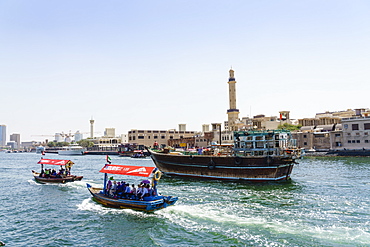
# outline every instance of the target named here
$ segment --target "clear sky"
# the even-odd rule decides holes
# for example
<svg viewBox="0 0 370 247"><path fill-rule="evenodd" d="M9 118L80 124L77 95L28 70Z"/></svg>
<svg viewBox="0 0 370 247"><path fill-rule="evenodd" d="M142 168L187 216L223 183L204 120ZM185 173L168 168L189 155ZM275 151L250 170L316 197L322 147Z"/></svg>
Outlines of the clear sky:
<svg viewBox="0 0 370 247"><path fill-rule="evenodd" d="M228 97L228 71L232 67L235 72L237 95L237 106L240 111L240 117L257 115L278 116L280 110L289 110L291 118L314 117L315 113L369 107L370 73L370 1L314 0L263 0L259 1L243 0L220 1L216 0L153 0L133 1L111 0L65 0L61 1L39 0L2 0L0 4L0 124L7 124L7 139L11 133L21 133L21 141L42 140L49 138L36 135L52 135L57 132L89 132L89 121L92 116L95 121L95 130L103 134L104 128L115 127L117 134L127 133L130 129L178 129L178 123L187 123L187 130L201 130L202 124L227 121Z"/></svg>

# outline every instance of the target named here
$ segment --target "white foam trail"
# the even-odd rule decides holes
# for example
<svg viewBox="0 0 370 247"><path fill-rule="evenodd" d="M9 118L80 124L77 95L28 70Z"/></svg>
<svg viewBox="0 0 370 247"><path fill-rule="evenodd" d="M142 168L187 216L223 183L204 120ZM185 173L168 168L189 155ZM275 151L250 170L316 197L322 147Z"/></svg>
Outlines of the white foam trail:
<svg viewBox="0 0 370 247"><path fill-rule="evenodd" d="M129 209L124 209L108 208L92 200L92 197L82 201L81 203L76 205L79 211L80 210L89 211L95 213L102 214L100 215L111 214L116 214L135 215L141 217L157 217L154 215L150 214L146 214L142 212Z"/></svg>

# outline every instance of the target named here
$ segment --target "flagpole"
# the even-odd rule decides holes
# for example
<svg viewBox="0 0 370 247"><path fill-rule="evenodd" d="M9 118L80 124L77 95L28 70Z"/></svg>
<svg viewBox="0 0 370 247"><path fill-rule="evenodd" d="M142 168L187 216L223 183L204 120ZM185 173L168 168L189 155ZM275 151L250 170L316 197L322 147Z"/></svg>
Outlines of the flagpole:
<svg viewBox="0 0 370 247"><path fill-rule="evenodd" d="M105 173L104 180L104 188L103 191L105 195L106 193L107 179L108 178L107 173Z"/></svg>

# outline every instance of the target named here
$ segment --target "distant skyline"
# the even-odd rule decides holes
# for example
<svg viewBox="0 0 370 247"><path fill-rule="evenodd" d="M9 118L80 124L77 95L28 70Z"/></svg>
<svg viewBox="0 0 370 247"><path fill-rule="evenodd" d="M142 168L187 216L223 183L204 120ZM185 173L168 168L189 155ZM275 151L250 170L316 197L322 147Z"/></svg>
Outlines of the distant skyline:
<svg viewBox="0 0 370 247"><path fill-rule="evenodd" d="M21 133L21 141L45 140L35 135L53 135L58 132L89 132L91 116L95 121L95 131L103 133L105 128L116 128L116 134L126 133L131 129L177 129L179 123L185 123L188 130L201 130L202 124L227 121L228 103L228 72L231 67L235 70L237 107L241 117L263 114L267 116L278 116L279 111L288 110L292 119L311 117L320 112L369 107L368 94L370 90L370 31L370 1L315 0L289 1L192 1L95 1L40 1L13 0L0 2L0 124L7 125L7 142L11 133Z"/></svg>

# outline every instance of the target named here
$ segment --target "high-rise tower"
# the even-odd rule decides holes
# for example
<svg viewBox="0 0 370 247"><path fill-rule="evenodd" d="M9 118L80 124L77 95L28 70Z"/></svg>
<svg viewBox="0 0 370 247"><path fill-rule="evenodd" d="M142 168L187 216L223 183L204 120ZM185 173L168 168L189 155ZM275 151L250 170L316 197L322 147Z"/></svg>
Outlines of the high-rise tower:
<svg viewBox="0 0 370 247"><path fill-rule="evenodd" d="M6 142L6 125L0 125L0 146L5 146Z"/></svg>
<svg viewBox="0 0 370 247"><path fill-rule="evenodd" d="M92 118L90 121L90 138L92 138L93 140L94 136L93 138L94 132L94 121Z"/></svg>
<svg viewBox="0 0 370 247"><path fill-rule="evenodd" d="M228 80L229 88L229 105L230 109L227 110L228 118L228 122L229 130L232 131L237 131L238 129L237 125L236 124L239 120L239 109L236 108L236 83L234 75L234 72L231 68L229 71L229 82Z"/></svg>

